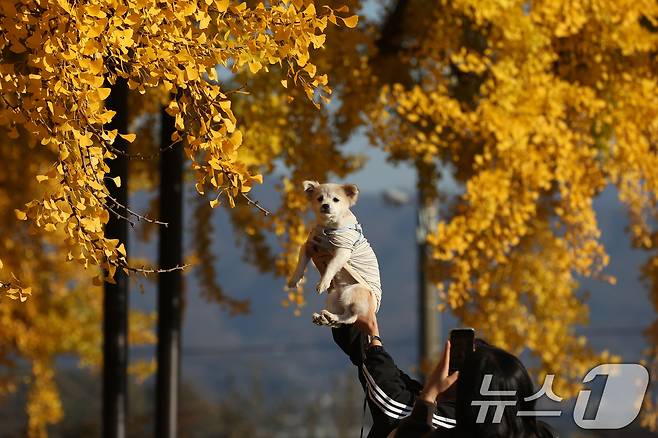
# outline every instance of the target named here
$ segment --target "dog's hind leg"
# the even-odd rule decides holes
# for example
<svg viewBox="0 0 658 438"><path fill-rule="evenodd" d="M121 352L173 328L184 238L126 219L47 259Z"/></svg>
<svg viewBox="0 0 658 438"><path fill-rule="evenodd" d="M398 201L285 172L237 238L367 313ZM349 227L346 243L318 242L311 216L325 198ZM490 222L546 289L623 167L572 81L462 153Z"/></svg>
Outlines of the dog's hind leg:
<svg viewBox="0 0 658 438"><path fill-rule="evenodd" d="M327 320L332 327L337 327L344 324L352 324L357 321L358 314L354 312L352 305L346 311L341 314L334 314L324 309L321 313Z"/></svg>
<svg viewBox="0 0 658 438"><path fill-rule="evenodd" d="M318 325L325 325L333 327L338 327L345 324L353 324L357 319L359 315L366 315L370 310L369 306L373 306L374 302L370 290L358 284L347 286L339 295L334 292L329 294L327 301L327 308L313 315L313 322Z"/></svg>
<svg viewBox="0 0 658 438"><path fill-rule="evenodd" d="M340 298L342 293L333 289L327 296L325 308L318 313L313 314L313 321L318 325L325 325L333 327L337 327L341 325L338 321L346 309Z"/></svg>
<svg viewBox="0 0 658 438"><path fill-rule="evenodd" d="M327 320L329 326L336 327L345 324L353 324L357 319L359 315L364 315L368 314L370 307L374 305L372 295L369 289L359 284L354 284L346 288L335 298L338 302L328 303L328 308L332 311L326 310L321 311L322 316Z"/></svg>
<svg viewBox="0 0 658 438"><path fill-rule="evenodd" d="M344 324L351 324L355 322L358 315L348 310L341 314L335 314L325 309L320 312L319 319L323 319L327 323L323 325L328 325L332 327L338 327Z"/></svg>

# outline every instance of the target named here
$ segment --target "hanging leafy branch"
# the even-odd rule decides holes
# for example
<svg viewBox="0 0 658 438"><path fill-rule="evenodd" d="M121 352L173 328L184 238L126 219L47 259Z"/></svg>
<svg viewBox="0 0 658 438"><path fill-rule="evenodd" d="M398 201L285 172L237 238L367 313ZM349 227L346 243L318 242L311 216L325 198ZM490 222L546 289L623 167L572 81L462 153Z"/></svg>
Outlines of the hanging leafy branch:
<svg viewBox="0 0 658 438"><path fill-rule="evenodd" d="M300 0L247 7L247 3L231 4L228 0L163 2L141 0L125 2L107 1L71 2L64 0L44 2L27 0L20 2L3 2L0 6L0 57L2 101L0 108L0 125L5 126L10 138L17 138L20 129L30 134L56 155L52 165L37 176L38 182L49 183L43 196L15 209L17 219L30 221L30 225L45 231L65 230L68 258L103 267L110 282L118 268L128 272L143 270L128 264L123 243L104 236L103 227L111 213L124 219L155 220L144 217L111 198L106 184L121 184L120 178L110 176L107 161L117 157L112 145L118 135L132 143L136 134L104 129L115 114L103 105L117 76L126 78L130 89L145 93L147 88L159 87L177 96L167 104L167 112L175 117L176 131L172 136L172 142L184 141L186 154L196 174L198 191L203 194L207 187L225 198L230 206L235 206L235 197L250 190L254 183L262 182L261 175L251 173L238 157L243 135L237 126L229 97L222 89L216 70L218 64L236 72L246 69L252 74L276 64L286 67L280 71L316 105L331 93L326 75L319 75L310 60L312 48L321 48L325 41L324 31L328 24L356 25L356 16L340 17L328 5L317 11L313 3ZM3 288L9 288L9 282L3 281Z"/></svg>

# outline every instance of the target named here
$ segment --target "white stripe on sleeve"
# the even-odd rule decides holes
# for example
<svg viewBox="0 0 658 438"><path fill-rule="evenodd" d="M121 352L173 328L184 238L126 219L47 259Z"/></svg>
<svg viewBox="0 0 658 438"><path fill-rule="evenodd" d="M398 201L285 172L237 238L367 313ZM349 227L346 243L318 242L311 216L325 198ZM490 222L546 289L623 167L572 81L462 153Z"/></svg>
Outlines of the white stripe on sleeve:
<svg viewBox="0 0 658 438"><path fill-rule="evenodd" d="M409 416L412 410L412 406L407 405L397 401L388 396L377 384L364 365L361 366L366 380L367 392L370 399L388 416L395 419L399 419ZM435 414L433 414L432 423L435 427L453 428L456 424L456 420Z"/></svg>

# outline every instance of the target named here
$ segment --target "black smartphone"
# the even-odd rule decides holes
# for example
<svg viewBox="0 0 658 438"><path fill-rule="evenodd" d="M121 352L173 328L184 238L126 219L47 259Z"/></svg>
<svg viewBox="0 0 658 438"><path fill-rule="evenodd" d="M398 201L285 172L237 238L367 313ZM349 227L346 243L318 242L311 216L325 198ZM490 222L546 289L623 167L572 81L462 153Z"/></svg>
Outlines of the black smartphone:
<svg viewBox="0 0 658 438"><path fill-rule="evenodd" d="M451 346L450 351L449 374L453 373L455 371L460 369L464 362L467 354L474 350L474 344L475 330L472 328L459 328L451 330L450 335L450 342Z"/></svg>

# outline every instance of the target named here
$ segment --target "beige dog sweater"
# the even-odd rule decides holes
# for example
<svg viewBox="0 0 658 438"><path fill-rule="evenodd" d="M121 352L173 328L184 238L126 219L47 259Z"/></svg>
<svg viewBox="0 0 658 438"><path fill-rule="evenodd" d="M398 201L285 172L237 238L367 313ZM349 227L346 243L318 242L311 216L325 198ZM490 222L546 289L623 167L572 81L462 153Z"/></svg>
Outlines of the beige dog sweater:
<svg viewBox="0 0 658 438"><path fill-rule="evenodd" d="M375 312L379 309L382 294L378 261L374 252L368 241L364 236L361 225L358 222L344 227L336 228L325 227L321 225L317 225L313 231L312 242L333 255L336 248L346 248L351 250L351 255L344 268L352 277L356 281L369 289L375 298L376 304Z"/></svg>

